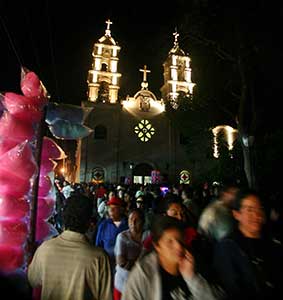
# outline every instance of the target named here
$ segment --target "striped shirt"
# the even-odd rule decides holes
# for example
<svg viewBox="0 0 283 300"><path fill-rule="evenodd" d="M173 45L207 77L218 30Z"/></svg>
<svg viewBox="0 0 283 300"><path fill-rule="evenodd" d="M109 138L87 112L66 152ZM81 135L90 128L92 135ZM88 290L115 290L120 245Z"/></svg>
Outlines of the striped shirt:
<svg viewBox="0 0 283 300"><path fill-rule="evenodd" d="M111 283L111 274L109 260L106 253L101 249L90 245L87 241L84 235L76 232L66 230L57 237L44 242L39 246L35 253L31 263L28 268L28 279L32 287L42 286L41 300L85 300L90 299L101 300L112 300Z"/></svg>

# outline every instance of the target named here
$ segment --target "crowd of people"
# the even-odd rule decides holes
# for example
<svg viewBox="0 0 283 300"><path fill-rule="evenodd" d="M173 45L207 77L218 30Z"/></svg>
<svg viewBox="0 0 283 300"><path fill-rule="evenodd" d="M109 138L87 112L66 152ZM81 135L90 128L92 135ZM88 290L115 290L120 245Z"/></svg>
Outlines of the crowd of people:
<svg viewBox="0 0 283 300"><path fill-rule="evenodd" d="M145 300L226 299L274 299L283 292L283 281L282 210L278 204L265 208L266 202L258 192L231 184L214 187L212 194L207 187L199 191L185 185L172 185L165 188L158 185L130 185L78 184L72 185L66 181L61 182L57 181L57 202L55 214L50 220L56 227L60 234L45 241L38 247L28 268L27 278L31 287L40 289L41 300L50 299L58 300L65 299L85 300L89 299L114 300Z"/></svg>

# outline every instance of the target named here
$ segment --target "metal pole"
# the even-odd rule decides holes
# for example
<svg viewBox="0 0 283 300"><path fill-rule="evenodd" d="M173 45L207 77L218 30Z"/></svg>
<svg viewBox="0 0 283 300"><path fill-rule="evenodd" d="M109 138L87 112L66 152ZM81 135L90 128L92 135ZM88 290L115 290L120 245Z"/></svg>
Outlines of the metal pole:
<svg viewBox="0 0 283 300"><path fill-rule="evenodd" d="M29 234L27 242L28 252L28 264L31 260L33 255L36 248L36 227L38 196L39 178L40 172L41 158L43 139L46 129L45 117L46 115L47 106L46 105L43 111L43 115L38 127L36 135L36 142L34 154L35 160L38 168L38 172L35 176L31 192L30 211Z"/></svg>

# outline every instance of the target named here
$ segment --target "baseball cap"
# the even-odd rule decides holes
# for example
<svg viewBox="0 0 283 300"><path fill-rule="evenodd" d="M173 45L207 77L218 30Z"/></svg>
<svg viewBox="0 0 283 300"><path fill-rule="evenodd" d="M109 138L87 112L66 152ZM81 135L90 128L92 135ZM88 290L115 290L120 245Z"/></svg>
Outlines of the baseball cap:
<svg viewBox="0 0 283 300"><path fill-rule="evenodd" d="M107 205L114 205L121 206L123 205L123 201L119 198L115 196L113 197L112 197L108 200Z"/></svg>

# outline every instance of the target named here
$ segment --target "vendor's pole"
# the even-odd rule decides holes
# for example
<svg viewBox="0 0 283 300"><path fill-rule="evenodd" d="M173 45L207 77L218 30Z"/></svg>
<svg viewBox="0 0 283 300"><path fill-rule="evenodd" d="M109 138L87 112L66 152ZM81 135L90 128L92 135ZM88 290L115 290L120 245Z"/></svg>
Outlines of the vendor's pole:
<svg viewBox="0 0 283 300"><path fill-rule="evenodd" d="M40 173L41 157L43 140L45 133L46 129L46 125L45 121L47 106L45 106L43 110L43 115L36 132L35 146L34 155L35 161L38 168L37 174L35 176L32 188L31 194L30 207L30 211L29 234L27 243L28 249L28 264L31 260L33 255L36 248L36 229L37 211L38 197L38 193Z"/></svg>

